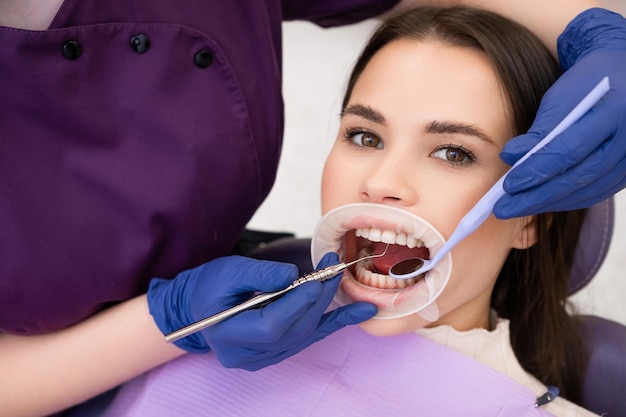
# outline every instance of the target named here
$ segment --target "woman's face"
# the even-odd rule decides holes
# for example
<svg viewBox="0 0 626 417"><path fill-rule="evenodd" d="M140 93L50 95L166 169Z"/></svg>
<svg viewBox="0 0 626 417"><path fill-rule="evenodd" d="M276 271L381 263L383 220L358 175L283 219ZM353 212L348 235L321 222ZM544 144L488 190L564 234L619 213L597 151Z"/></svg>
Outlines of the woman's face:
<svg viewBox="0 0 626 417"><path fill-rule="evenodd" d="M341 120L340 130L325 166L322 185L322 208L324 213L336 207L351 203L364 202L391 206L411 212L430 222L447 240L463 217L508 168L499 158L501 147L514 135L507 118L507 106L494 69L484 53L472 49L401 39L388 44L373 57L356 83ZM481 227L452 250L452 272L448 285L437 300L440 316L434 324L448 324L459 330L488 326L490 298L494 283L511 247L525 247L529 242L528 219L499 220L491 216ZM342 291L352 298L377 303L374 289L390 285L388 280L373 279L353 268L343 275ZM417 315L388 320L371 320L361 325L370 333L384 335L413 331L429 323ZM364 227L360 231L345 230L342 247L344 261L356 259L359 251L372 243L362 235ZM397 229L387 231L394 234L403 225L393 225Z"/></svg>

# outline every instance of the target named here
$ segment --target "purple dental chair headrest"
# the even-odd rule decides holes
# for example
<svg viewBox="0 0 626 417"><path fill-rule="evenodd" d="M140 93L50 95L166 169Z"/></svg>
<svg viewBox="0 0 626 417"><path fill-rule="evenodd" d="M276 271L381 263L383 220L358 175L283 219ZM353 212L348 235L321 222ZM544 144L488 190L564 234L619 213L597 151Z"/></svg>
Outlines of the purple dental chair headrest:
<svg viewBox="0 0 626 417"><path fill-rule="evenodd" d="M598 414L608 416L626 416L626 326L603 318L588 315L580 317L580 326L583 342L589 354L587 373L584 384L583 400L584 407ZM610 198L590 208L582 227L574 265L570 275L569 286L570 294L574 294L589 283L602 265L608 251L614 227L614 199ZM260 259L265 259L297 264L301 275L313 271L310 256L310 239L300 238L282 238L266 244L247 255Z"/></svg>
<svg viewBox="0 0 626 417"><path fill-rule="evenodd" d="M626 416L626 326L600 317L586 315L580 317L580 330L583 337L583 342L589 355L586 375L583 390L583 402L585 407L603 416ZM582 228L576 253L576 260L570 275L569 286L570 294L574 294L588 284L598 271L604 260L608 251L614 227L614 199L611 198L590 208Z"/></svg>
<svg viewBox="0 0 626 417"><path fill-rule="evenodd" d="M575 293L588 284L598 271L604 260L608 251L613 232L614 224L614 199L610 198L588 209L588 213L581 229L578 246L576 250L574 265L570 274L569 285L569 289L570 295Z"/></svg>

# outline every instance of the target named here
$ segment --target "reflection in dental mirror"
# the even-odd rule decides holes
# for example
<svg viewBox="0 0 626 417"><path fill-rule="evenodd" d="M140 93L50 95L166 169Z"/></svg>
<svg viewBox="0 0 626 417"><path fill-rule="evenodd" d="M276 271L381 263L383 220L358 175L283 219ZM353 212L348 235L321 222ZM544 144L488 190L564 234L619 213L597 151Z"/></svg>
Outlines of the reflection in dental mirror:
<svg viewBox="0 0 626 417"><path fill-rule="evenodd" d="M410 258L400 261L393 265L390 269L390 275L401 276L407 275L412 273L420 269L424 264L424 260L419 258Z"/></svg>

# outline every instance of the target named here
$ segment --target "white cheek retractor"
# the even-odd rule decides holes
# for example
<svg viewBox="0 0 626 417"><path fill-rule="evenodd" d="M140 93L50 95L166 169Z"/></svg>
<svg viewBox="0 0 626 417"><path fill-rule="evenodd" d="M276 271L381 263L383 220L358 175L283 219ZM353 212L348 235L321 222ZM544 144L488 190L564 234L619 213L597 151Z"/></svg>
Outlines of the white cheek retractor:
<svg viewBox="0 0 626 417"><path fill-rule="evenodd" d="M361 227L370 227L377 221L395 225L397 233L405 233L422 241L429 250L432 258L443 246L446 240L432 225L417 215L394 207L377 204L363 203L356 203L338 207L325 214L316 227L312 237L311 252L313 264L316 265L327 252L342 252L342 244L345 233L355 228L353 225L357 224ZM363 285L354 280L347 271L341 286L335 298L336 303L344 305L359 301L368 301L377 305L378 313L374 318L383 319L391 319L416 314L431 322L439 319L439 311L435 302L447 284L452 270L452 256L448 253L425 277L414 284L403 289L380 289Z"/></svg>

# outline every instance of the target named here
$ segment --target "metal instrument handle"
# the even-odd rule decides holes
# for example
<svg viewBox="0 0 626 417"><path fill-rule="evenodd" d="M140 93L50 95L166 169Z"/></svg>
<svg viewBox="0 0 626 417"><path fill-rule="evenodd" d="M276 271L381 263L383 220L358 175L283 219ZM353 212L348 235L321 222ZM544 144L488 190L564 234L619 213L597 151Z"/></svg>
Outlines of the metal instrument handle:
<svg viewBox="0 0 626 417"><path fill-rule="evenodd" d="M174 342L222 321L232 316L248 309L265 305L289 291L307 282L314 281L318 281L322 282L336 275L346 269L347 265L342 263L336 265L330 266L304 275L295 280L286 288L277 292L267 293L262 293L240 304L209 317L198 321L168 334L165 337L166 342L170 343Z"/></svg>

